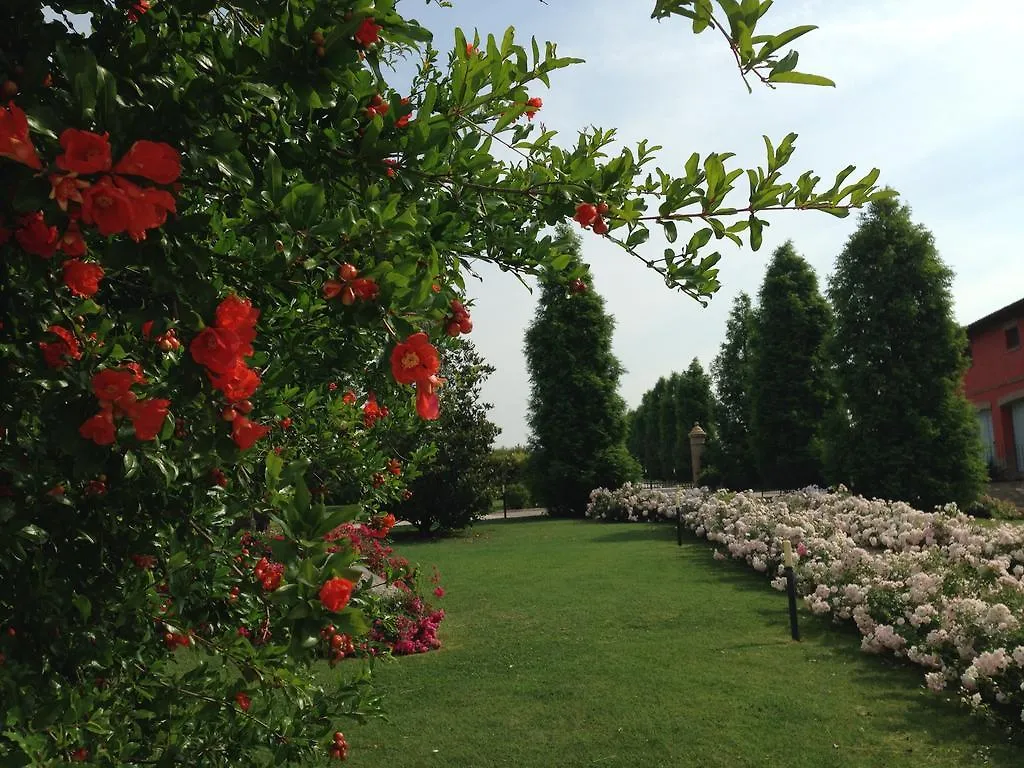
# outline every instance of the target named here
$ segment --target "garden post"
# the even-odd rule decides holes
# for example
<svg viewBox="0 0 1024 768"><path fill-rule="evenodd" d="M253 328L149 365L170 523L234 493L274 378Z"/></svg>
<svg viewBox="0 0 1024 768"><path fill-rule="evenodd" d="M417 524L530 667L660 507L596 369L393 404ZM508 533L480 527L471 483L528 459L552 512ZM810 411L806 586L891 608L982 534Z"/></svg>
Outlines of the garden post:
<svg viewBox="0 0 1024 768"><path fill-rule="evenodd" d="M698 486L699 477L701 466L701 460L703 453L706 440L707 434L701 427L696 421L688 435L690 443L692 474L692 480L694 487Z"/></svg>
<svg viewBox="0 0 1024 768"><path fill-rule="evenodd" d="M796 641L800 640L799 630L797 616L796 585L794 567L794 561L791 542L788 540L783 541L784 559L784 572L786 580L790 622L792 639Z"/></svg>

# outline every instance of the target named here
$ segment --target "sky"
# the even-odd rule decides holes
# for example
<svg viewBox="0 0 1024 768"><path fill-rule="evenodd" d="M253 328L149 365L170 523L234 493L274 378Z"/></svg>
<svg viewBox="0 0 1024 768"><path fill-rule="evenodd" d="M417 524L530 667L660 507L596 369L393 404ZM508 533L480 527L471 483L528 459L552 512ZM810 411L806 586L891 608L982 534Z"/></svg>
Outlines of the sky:
<svg viewBox="0 0 1024 768"><path fill-rule="evenodd" d="M882 170L879 182L897 189L917 220L932 232L942 259L956 272L952 287L956 320L966 324L1024 296L1024 249L1020 246L1024 213L1024 86L1015 54L1024 17L1024 3L1008 0L865 0L779 0L762 21L765 32L777 32L804 23L821 27L797 42L801 70L828 76L838 83L835 89L793 85L747 92L722 37L707 33L694 37L685 18L652 21L653 0L456 0L449 10L407 1L400 10L432 30L439 50L451 48L454 27L499 35L514 25L519 40L556 41L559 55L585 58L586 63L554 73L550 90L538 86L544 106L538 118L570 145L586 127L616 128L626 146L645 138L661 146L657 166L678 172L691 152L735 151L737 168L763 163L763 133L777 142L790 131L800 134L788 179L814 169L827 189L835 172L849 164ZM584 257L592 266L595 288L616 320L613 348L626 370L619 388L630 408L663 376L684 369L695 356L707 369L723 341L727 315L738 292L756 295L772 250L789 238L815 269L823 291L835 259L856 227L856 214L841 220L820 212L773 213L760 252L723 244L719 278L723 286L706 309L681 293L668 290L657 275L604 239L584 231ZM526 443L529 379L522 350L524 332L533 315L537 299L510 275L482 266L483 283L469 282L474 328L470 338L496 371L484 386L483 399L493 405L491 417L502 429L497 445ZM659 256L665 245L655 234L645 247Z"/></svg>

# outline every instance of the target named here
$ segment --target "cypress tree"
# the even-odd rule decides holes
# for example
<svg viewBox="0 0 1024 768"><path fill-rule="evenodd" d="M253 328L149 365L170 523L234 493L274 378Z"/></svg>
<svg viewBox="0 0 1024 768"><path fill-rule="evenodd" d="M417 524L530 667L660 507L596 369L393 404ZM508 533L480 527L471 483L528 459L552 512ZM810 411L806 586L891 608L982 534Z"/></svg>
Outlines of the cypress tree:
<svg viewBox="0 0 1024 768"><path fill-rule="evenodd" d="M671 483L677 480L677 469L679 465L678 451L680 443L678 433L678 416L680 405L679 393L681 378L679 374L673 373L670 377L661 379L659 383L662 387L658 411L659 432L660 436L659 451L662 480Z"/></svg>
<svg viewBox="0 0 1024 768"><path fill-rule="evenodd" d="M857 231L851 236L838 259L828 292L836 310L836 331L832 346L845 420L830 436L830 454L843 457L842 475L835 477L863 495L903 500L926 508L952 501L967 505L979 495L986 475L974 413L962 391L962 378L966 365L966 334L954 320L950 288L953 275L937 253L931 232L912 222L910 209L893 199L874 202L861 218Z"/></svg>
<svg viewBox="0 0 1024 768"><path fill-rule="evenodd" d="M764 483L775 488L795 488L823 482L822 460L824 423L833 402L826 346L832 322L830 307L819 291L817 278L811 266L797 254L790 241L775 250L760 291L755 341L752 411L754 452L759 471Z"/></svg>
<svg viewBox="0 0 1024 768"><path fill-rule="evenodd" d="M689 432L697 422L708 433L709 440L714 440L716 433L714 403L711 381L698 360L694 358L685 372L672 376L676 380L675 397L678 404L677 411L676 432L678 436L676 456L676 477L681 482L687 483L692 481L692 466L690 449Z"/></svg>
<svg viewBox="0 0 1024 768"><path fill-rule="evenodd" d="M617 389L623 368L611 351L614 320L604 309L604 300L592 289L571 292L552 274L541 278L541 295L535 316L525 335L525 352L531 380L531 399L528 419L531 430L533 494L556 516L582 516L591 490L597 487L617 487L629 480L639 479L639 466L626 447L626 406ZM564 225L558 231L573 262L580 263L580 240Z"/></svg>
<svg viewBox="0 0 1024 768"><path fill-rule="evenodd" d="M710 368L717 395L717 439L715 461L722 485L735 489L751 488L760 485L752 442L753 340L755 313L750 296L742 291L736 298L727 321L725 340Z"/></svg>

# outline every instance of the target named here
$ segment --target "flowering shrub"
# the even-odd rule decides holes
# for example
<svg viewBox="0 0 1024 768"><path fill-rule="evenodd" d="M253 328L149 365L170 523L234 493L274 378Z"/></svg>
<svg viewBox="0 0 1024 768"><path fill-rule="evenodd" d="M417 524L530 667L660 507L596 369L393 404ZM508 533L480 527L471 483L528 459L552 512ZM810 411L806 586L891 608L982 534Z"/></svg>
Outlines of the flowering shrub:
<svg viewBox="0 0 1024 768"><path fill-rule="evenodd" d="M0 70L0 351L5 371L0 428L0 763L41 765L74 760L100 764L281 765L349 754L338 720L373 713L361 669L325 688L310 666L364 641L377 618L362 571L372 554L323 536L344 522L369 521L401 496L422 452L395 457L387 436L444 409L435 340L458 318L460 334L472 321L450 314L465 298L464 269L476 258L518 273L559 272L576 280L544 227L571 217L580 201L599 200L609 208L591 235L610 238L688 294L706 298L719 288L711 237L759 246L763 210L818 209L840 215L879 196L875 173L818 193L813 174L782 182L796 136L767 143L764 169L729 169L730 154L694 155L682 176L653 171L648 143L611 152L614 131L589 130L562 149L534 117L543 104L530 90L572 62L551 46L519 46L512 33L469 43L460 31L446 55L430 44L430 34L387 3L361 0L258 0L221 4L200 0L52 0L46 3L3 3ZM744 71L768 82L812 82L783 51L806 27L735 46ZM675 242L678 226L701 227L668 257L652 261L636 253L656 224ZM709 28L709 4L657 3L656 16L688 15L697 30ZM400 57L421 63L408 82L389 86L380 65ZM753 31L760 19L732 3L716 28ZM399 628L399 640L430 645L429 623ZM490 154L497 142L516 149L514 164Z"/></svg>
<svg viewBox="0 0 1024 768"><path fill-rule="evenodd" d="M600 489L593 492L590 516L602 520L674 519L679 513L686 528L717 544L715 559L742 559L756 571L773 575L772 586L783 591L782 542L789 539L794 548L798 589L812 613L854 622L863 636L862 648L869 653L891 653L926 668L925 682L931 690L954 690L974 707L990 704L1024 718L1024 527L1005 525L990 530L979 526L951 504L926 513L903 503L874 500L811 487L767 502L752 495L690 491L679 494L625 488L613 493Z"/></svg>

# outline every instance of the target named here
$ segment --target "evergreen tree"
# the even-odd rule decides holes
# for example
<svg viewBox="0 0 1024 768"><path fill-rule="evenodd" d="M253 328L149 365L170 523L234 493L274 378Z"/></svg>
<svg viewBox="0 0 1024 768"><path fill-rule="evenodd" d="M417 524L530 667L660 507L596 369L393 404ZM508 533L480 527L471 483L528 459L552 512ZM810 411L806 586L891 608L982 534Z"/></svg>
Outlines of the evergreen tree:
<svg viewBox="0 0 1024 768"><path fill-rule="evenodd" d="M688 452L685 435L680 441L678 418L679 414L681 377L674 372L670 377L661 379L658 383L662 388L657 414L660 439L658 447L660 456L661 480L670 483L677 481L677 470L680 465L678 454L682 448Z"/></svg>
<svg viewBox="0 0 1024 768"><path fill-rule="evenodd" d="M490 459L492 444L501 430L486 417L491 404L479 402L482 382L496 369L484 362L470 341L456 338L446 344L441 373L446 380L442 394L444 405L437 420L417 425L416 440L436 445L436 454L421 467L421 474L408 484L413 495L398 508L398 516L417 525L422 533L444 532L465 527L490 510L493 488L493 465Z"/></svg>
<svg viewBox="0 0 1024 768"><path fill-rule="evenodd" d="M639 479L639 465L626 448L625 403L617 392L622 367L611 351L614 319L604 311L604 300L591 289L570 291L549 274L541 279L542 292L535 317L526 333L525 352L531 377L530 427L535 497L555 516L582 516L591 490L597 487L617 487L629 480ZM580 240L568 227L560 226L559 234L573 260L580 262Z"/></svg>
<svg viewBox="0 0 1024 768"><path fill-rule="evenodd" d="M794 488L823 482L822 460L824 423L834 401L826 352L826 346L831 326L831 309L819 291L817 278L811 266L797 254L790 241L775 250L760 291L754 348L752 416L754 452L760 474L765 484L777 488Z"/></svg>
<svg viewBox="0 0 1024 768"><path fill-rule="evenodd" d="M721 484L728 488L745 489L760 485L752 442L753 337L755 314L750 296L742 291L735 300L727 322L725 340L710 368L717 394L717 439L713 459Z"/></svg>
<svg viewBox="0 0 1024 768"><path fill-rule="evenodd" d="M985 470L974 414L962 391L966 341L964 332L954 320L950 290L953 274L938 256L931 233L912 222L909 208L892 199L872 204L840 255L828 290L837 315L833 354L846 417L842 426L830 435L830 454L843 457L842 475L835 478L863 495L903 500L927 508L953 500L964 505L976 499L983 486Z"/></svg>
<svg viewBox="0 0 1024 768"><path fill-rule="evenodd" d="M675 428L677 438L675 458L675 477L679 482L688 483L692 481L692 466L689 433L698 422L708 435L709 441L714 441L716 433L714 399L711 380L698 360L694 357L684 374L674 374L675 385L675 397L677 404L677 416Z"/></svg>

